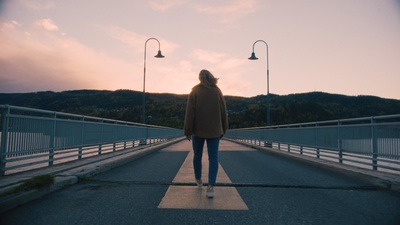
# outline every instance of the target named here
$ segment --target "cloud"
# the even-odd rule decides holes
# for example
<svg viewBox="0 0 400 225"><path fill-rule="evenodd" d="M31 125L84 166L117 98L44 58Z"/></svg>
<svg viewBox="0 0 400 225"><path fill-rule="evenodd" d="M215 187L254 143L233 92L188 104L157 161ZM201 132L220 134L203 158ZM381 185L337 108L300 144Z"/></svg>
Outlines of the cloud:
<svg viewBox="0 0 400 225"><path fill-rule="evenodd" d="M57 25L56 25L52 19L48 18L44 19L37 20L35 21L35 25L44 29L48 31L57 31L59 29Z"/></svg>
<svg viewBox="0 0 400 225"><path fill-rule="evenodd" d="M123 43L134 49L138 52L143 52L144 50L144 45L146 41L150 37L140 34L134 32L118 26L114 25L110 25L106 26L98 26L108 35L114 39ZM164 39L160 39L156 38L159 40L162 53L167 52L171 53L176 50L179 46L179 45L173 42ZM148 41L148 45L150 44Z"/></svg>
<svg viewBox="0 0 400 225"><path fill-rule="evenodd" d="M194 49L193 52L193 56L199 60L201 61L215 64L221 62L224 57L227 56L223 53L220 53L206 50L198 49Z"/></svg>
<svg viewBox="0 0 400 225"><path fill-rule="evenodd" d="M95 49L73 37L62 34L63 29L50 19L37 20L33 26L21 24L17 20L5 23L0 23L0 72L0 91L6 93L42 91L46 90L57 91L83 89L104 89L108 90L125 89L142 90L143 72L143 57L144 43L149 37L118 26L113 25L98 27L106 35L121 43L125 44L138 52L129 60L109 55L101 49ZM161 93L189 93L192 87L197 84L200 69L210 69L220 80L220 87L229 94L240 95L245 91L255 86L244 79L246 73L241 66L243 62L239 58L235 58L225 53L196 48L185 55L172 53L181 46L165 39L160 39L162 53L167 57L161 60L150 57L158 46L155 41L150 41L147 46L149 55L146 82L146 91ZM57 32L46 32L55 30L53 25L57 27Z"/></svg>
<svg viewBox="0 0 400 225"><path fill-rule="evenodd" d="M123 78L132 72L132 65L121 60L113 58L101 52L84 45L75 39L64 35L57 35L57 33L48 33L44 35L38 30L30 30L31 35L27 36L23 29L14 29L9 27L10 22L6 24L1 24L2 34L0 37L0 62L0 90L3 92L14 92L19 90L32 91L52 90L57 91L86 88L101 89L114 89L125 88L120 84L130 79ZM117 74L115 68L119 68Z"/></svg>
<svg viewBox="0 0 400 225"><path fill-rule="evenodd" d="M182 72L189 72L193 71L193 66L190 62L186 60L183 60L179 62L179 66Z"/></svg>
<svg viewBox="0 0 400 225"><path fill-rule="evenodd" d="M19 0L19 3L28 8L32 10L48 10L54 8L55 6L54 2L50 1L41 1L27 0Z"/></svg>
<svg viewBox="0 0 400 225"><path fill-rule="evenodd" d="M116 40L123 43L136 50L137 51L143 51L143 46L144 42L142 40L146 39L145 38L144 36L115 25L110 25L108 26L99 26L100 29L104 31L107 35Z"/></svg>
<svg viewBox="0 0 400 225"><path fill-rule="evenodd" d="M49 49L41 49L41 47L32 43L26 42L26 40L13 40L2 38L0 38L3 51L0 54L0 67L2 72L0 76L0 89L4 92L13 92L19 90L33 91L50 89L55 90L65 90L61 88L71 88L78 83L87 84L76 72L76 63L63 55Z"/></svg>
<svg viewBox="0 0 400 225"><path fill-rule="evenodd" d="M211 51L199 49L194 49L192 54L197 60L205 62L214 64L219 68L223 69L224 70L228 70L234 68L240 67L244 64L245 60L240 58L234 58L228 54Z"/></svg>
<svg viewBox="0 0 400 225"><path fill-rule="evenodd" d="M215 16L219 18L219 22L224 23L229 23L234 22L240 19L245 15L250 14L258 10L259 5L257 0L245 0L247 1L239 0L233 0L226 4L218 6L212 5L196 4L195 9L199 12Z"/></svg>
<svg viewBox="0 0 400 225"><path fill-rule="evenodd" d="M1 24L0 23L1 27L0 25L0 31L15 30L16 28L21 26L21 24L14 20L10 22L9 23L5 22Z"/></svg>
<svg viewBox="0 0 400 225"><path fill-rule="evenodd" d="M191 89L196 83L198 81L197 70L191 61L187 60L180 60L174 65L169 64L166 62L167 58L166 59L158 60L148 67L148 72L146 75L146 91L150 92L163 93L170 93L185 94L189 93Z"/></svg>
<svg viewBox="0 0 400 225"><path fill-rule="evenodd" d="M83 89L105 89L109 90L126 89L141 90L142 86L143 66L142 56L144 48L144 44L148 37L130 31L116 26L102 27L114 39L128 45L141 53L131 61L109 55L99 49L95 50L72 37L56 32L43 32L43 22L38 26L28 26L29 30L15 22L0 23L1 34L0 39L0 71L0 92L30 92L47 90L56 91ZM172 52L179 46L174 43L160 38L161 48L167 58L149 66L148 86L146 90L156 92L187 93L193 82L187 76L192 73L193 67L190 61L181 61L173 66L166 65L167 60L173 60ZM150 41L147 47L151 47L151 51L158 46L156 42ZM149 63L153 63L151 57L148 57ZM171 77L177 78L171 81Z"/></svg>
<svg viewBox="0 0 400 225"><path fill-rule="evenodd" d="M148 4L150 7L152 9L156 11L166 11L172 8L185 4L189 0L158 0L156 1L152 1L148 2Z"/></svg>
<svg viewBox="0 0 400 225"><path fill-rule="evenodd" d="M217 52L200 49L194 49L191 54L191 57L194 58L194 61L200 61L205 65L209 64L209 69L216 77L220 78L219 86L220 86L222 90L230 95L243 95L243 93L251 91L256 86L248 79L247 79L249 72L248 68L246 68L245 63L248 61L245 59L232 57L231 55L224 53Z"/></svg>

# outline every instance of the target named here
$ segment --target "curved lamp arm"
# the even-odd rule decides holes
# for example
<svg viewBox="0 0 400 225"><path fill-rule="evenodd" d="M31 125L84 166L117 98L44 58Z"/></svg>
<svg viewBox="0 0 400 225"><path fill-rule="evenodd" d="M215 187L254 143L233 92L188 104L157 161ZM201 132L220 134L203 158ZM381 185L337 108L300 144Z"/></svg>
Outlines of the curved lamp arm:
<svg viewBox="0 0 400 225"><path fill-rule="evenodd" d="M270 110L269 93L269 65L268 48L268 44L263 40L259 40L255 41L252 47L252 51L251 56L247 59L252 60L256 60L258 59L255 54L254 50L255 46L255 44L259 42L263 42L266 46L266 50L267 60L266 59L267 65L267 126L270 126Z"/></svg>
<svg viewBox="0 0 400 225"><path fill-rule="evenodd" d="M145 124L145 87L146 69L146 54L147 48L146 50L147 44L147 42L151 40L156 40L158 43L159 49L157 55L156 55L153 57L160 58L164 58L164 57L161 52L160 47L160 43L158 39L154 38L150 38L145 41L144 55L144 68L143 85L143 96L142 113L142 123Z"/></svg>

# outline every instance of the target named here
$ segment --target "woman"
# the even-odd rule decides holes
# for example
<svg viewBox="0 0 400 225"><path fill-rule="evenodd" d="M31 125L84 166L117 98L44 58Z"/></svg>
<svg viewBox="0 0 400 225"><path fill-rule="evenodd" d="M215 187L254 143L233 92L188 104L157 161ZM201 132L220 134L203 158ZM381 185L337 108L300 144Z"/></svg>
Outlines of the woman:
<svg viewBox="0 0 400 225"><path fill-rule="evenodd" d="M184 127L184 134L189 141L192 140L192 145L194 152L193 164L196 182L198 186L202 186L202 159L204 142L207 141L207 146L209 158L209 169L208 180L207 197L212 198L214 197L214 187L218 170L218 150L220 140L227 130L228 125L226 105L222 92L217 86L218 79L213 76L208 70L201 70L199 74L200 83L192 88L192 90L188 97Z"/></svg>

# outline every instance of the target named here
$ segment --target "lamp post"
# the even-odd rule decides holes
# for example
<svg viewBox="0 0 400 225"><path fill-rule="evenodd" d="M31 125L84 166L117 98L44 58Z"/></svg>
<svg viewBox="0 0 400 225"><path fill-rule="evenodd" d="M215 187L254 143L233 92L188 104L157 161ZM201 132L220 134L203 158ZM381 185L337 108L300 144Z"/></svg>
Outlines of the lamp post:
<svg viewBox="0 0 400 225"><path fill-rule="evenodd" d="M266 47L267 63L267 126L270 126L270 108L269 91L269 63L268 58L269 60L268 53L268 45L265 41L261 40L258 40L254 42L252 49L251 57L247 58L250 60L258 60L258 59L255 55L254 49L255 45L257 42L261 42L265 43Z"/></svg>
<svg viewBox="0 0 400 225"><path fill-rule="evenodd" d="M159 58L163 58L165 57L161 54L160 47L160 42L155 38L150 38L145 41L144 57L144 68L143 85L143 93L142 110L142 124L145 124L145 87L146 69L146 50L147 42L150 40L156 40L158 43L159 49L157 55L156 55L153 57Z"/></svg>

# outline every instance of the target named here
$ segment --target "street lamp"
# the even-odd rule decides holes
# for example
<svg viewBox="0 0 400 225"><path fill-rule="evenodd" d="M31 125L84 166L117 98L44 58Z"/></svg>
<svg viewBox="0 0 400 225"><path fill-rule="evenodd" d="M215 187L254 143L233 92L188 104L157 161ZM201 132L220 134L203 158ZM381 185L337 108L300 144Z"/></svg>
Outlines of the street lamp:
<svg viewBox="0 0 400 225"><path fill-rule="evenodd" d="M265 41L261 40L258 40L253 44L251 56L247 59L252 60L258 60L258 59L255 55L254 49L255 45L257 42L261 42L265 43L266 47L267 61L267 126L270 126L270 108L269 91L269 72L268 49L268 45Z"/></svg>
<svg viewBox="0 0 400 225"><path fill-rule="evenodd" d="M144 69L143 86L143 93L142 110L142 124L145 124L145 87L146 69L146 50L147 42L150 40L156 40L158 42L159 48L157 55L156 55L153 57L159 58L163 58L165 57L161 54L160 47L160 42L155 38L150 38L145 41L144 57Z"/></svg>

